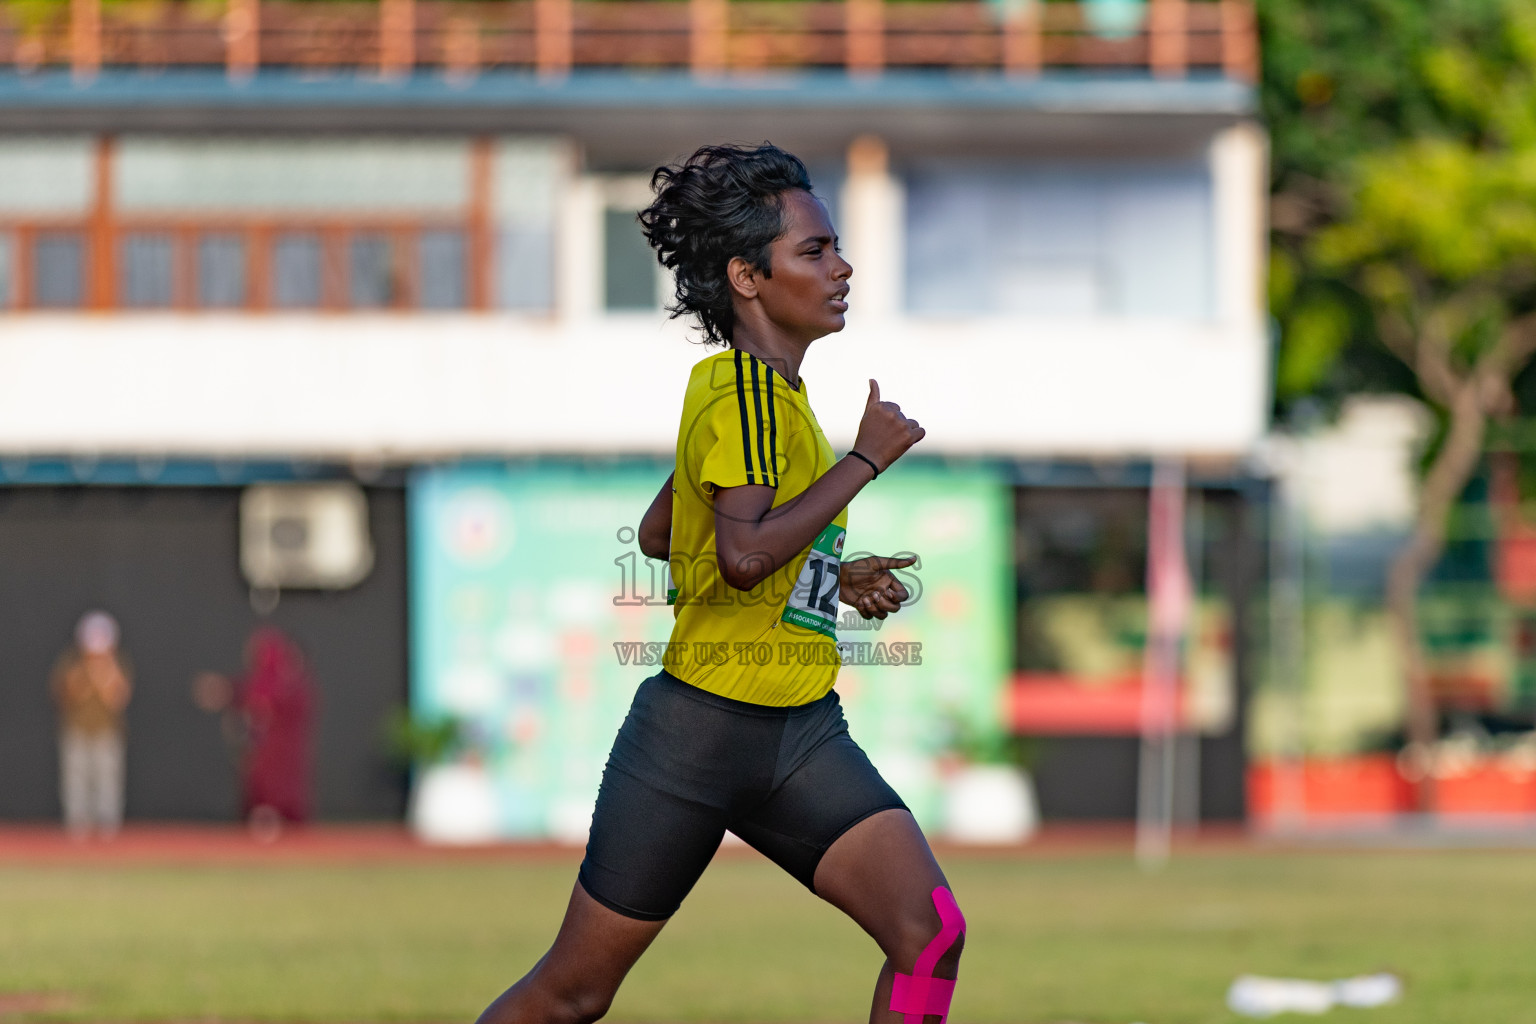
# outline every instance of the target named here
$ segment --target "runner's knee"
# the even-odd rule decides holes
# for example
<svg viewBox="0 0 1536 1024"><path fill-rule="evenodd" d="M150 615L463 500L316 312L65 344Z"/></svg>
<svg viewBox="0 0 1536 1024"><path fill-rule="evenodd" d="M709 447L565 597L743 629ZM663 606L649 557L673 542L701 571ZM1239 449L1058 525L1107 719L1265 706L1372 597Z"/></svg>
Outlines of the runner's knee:
<svg viewBox="0 0 1536 1024"><path fill-rule="evenodd" d="M955 972L965 944L965 934L963 930L953 942L946 954L940 958L939 964L936 970L941 975Z"/></svg>
<svg viewBox="0 0 1536 1024"><path fill-rule="evenodd" d="M965 943L964 919L956 906L948 921L942 919L938 910L931 901L924 901L928 906L915 906L903 916L900 926L899 939L892 958L898 970L911 971L926 952L930 962L937 960L937 970L940 975L953 976Z"/></svg>
<svg viewBox="0 0 1536 1024"><path fill-rule="evenodd" d="M536 1017L551 1024L590 1024L600 1019L607 1013L615 993L611 989L593 984L589 979L579 978L554 980L537 969L524 983L529 985L529 1005L537 1008Z"/></svg>
<svg viewBox="0 0 1536 1024"><path fill-rule="evenodd" d="M561 994L557 1000L558 1024L591 1024L601 1018L607 1013L614 993L590 989L581 989Z"/></svg>
<svg viewBox="0 0 1536 1024"><path fill-rule="evenodd" d="M930 920L926 929L916 929L929 935L926 945L912 960L911 974L897 969L893 978L890 1009L902 1015L904 1020L937 1015L941 1024L946 1021L955 987L959 953L963 945L965 921L949 889L941 885L931 892L935 922Z"/></svg>

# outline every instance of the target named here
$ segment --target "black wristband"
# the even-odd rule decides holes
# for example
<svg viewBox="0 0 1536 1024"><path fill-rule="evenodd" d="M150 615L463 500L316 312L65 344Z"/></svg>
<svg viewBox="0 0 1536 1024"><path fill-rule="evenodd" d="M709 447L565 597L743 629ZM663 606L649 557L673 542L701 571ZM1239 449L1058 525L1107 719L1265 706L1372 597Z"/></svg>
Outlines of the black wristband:
<svg viewBox="0 0 1536 1024"><path fill-rule="evenodd" d="M847 455L857 458L865 463L870 467L874 474L874 479L878 478L880 471L873 461L855 450L851 450Z"/></svg>

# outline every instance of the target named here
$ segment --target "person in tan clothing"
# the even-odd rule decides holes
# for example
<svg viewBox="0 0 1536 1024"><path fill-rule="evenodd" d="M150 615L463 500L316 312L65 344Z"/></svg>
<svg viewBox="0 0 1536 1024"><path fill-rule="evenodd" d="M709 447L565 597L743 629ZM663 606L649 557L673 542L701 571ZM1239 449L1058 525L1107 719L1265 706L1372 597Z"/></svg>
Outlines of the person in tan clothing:
<svg viewBox="0 0 1536 1024"><path fill-rule="evenodd" d="M61 798L67 830L82 838L94 832L109 838L122 825L125 746L124 714L132 692L130 674L118 652L118 624L107 612L93 611L82 617L75 630L75 646L60 657L51 677L51 689L60 714L60 752Z"/></svg>

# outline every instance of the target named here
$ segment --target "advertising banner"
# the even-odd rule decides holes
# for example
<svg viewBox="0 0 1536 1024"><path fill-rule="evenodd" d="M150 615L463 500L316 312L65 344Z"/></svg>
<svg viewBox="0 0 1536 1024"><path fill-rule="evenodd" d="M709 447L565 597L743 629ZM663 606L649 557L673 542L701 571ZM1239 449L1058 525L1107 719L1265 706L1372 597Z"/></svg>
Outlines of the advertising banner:
<svg viewBox="0 0 1536 1024"><path fill-rule="evenodd" d="M648 655L669 638L673 616L666 602L666 566L640 554L634 530L669 468L656 462L461 466L421 471L411 485L411 714L422 723L455 722L460 739L445 765L421 766L416 795L420 801L434 772L453 771L454 787L435 787L437 808L417 807L413 818L443 825L445 813L474 821L446 821L445 833L467 838L583 841L609 746L639 682L656 671ZM837 683L855 736L928 827L942 816L942 759L962 734L970 744L999 733L1001 695L1008 672L1011 568L1008 489L985 470L920 466L895 468L853 502L844 559L913 551L921 561L899 574L912 594L909 606L877 625L843 606L836 624L845 662Z"/></svg>

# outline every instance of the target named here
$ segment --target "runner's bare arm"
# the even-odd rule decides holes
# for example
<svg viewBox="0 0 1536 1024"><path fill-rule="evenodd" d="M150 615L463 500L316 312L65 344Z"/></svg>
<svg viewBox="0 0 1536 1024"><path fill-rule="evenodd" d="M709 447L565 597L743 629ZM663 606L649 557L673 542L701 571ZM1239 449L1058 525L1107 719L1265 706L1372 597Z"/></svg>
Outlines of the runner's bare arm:
<svg viewBox="0 0 1536 1024"><path fill-rule="evenodd" d="M851 456L841 459L797 497L773 508L776 488L760 485L745 485L717 490L714 497L717 556L723 578L735 589L750 590L803 551L874 476L865 461ZM853 448L883 471L925 435L917 421L905 417L895 403L881 401L877 382L870 380L871 390Z"/></svg>
<svg viewBox="0 0 1536 1024"><path fill-rule="evenodd" d="M673 473L669 475L642 518L638 532L638 542L642 553L648 558L666 560L670 555L670 542L672 507Z"/></svg>

